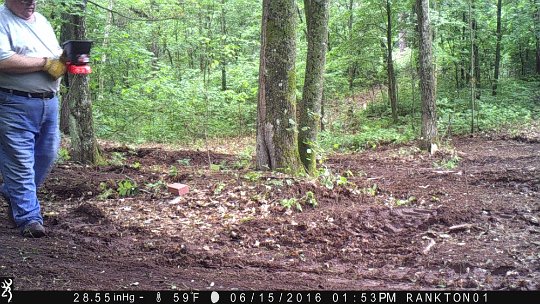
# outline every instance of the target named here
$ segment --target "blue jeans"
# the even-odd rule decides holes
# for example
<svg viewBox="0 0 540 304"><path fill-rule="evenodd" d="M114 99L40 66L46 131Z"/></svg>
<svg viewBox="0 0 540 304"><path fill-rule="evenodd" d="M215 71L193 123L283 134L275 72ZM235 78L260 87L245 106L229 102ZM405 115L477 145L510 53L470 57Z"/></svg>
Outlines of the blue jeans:
<svg viewBox="0 0 540 304"><path fill-rule="evenodd" d="M13 217L18 227L22 227L31 222L43 223L39 202L37 198L37 189L43 182L50 171L56 158L60 142L60 136L58 120L59 102L57 97L49 99L31 98L18 96L8 93L0 92L0 168L4 183L0 190L9 198L13 212Z"/></svg>

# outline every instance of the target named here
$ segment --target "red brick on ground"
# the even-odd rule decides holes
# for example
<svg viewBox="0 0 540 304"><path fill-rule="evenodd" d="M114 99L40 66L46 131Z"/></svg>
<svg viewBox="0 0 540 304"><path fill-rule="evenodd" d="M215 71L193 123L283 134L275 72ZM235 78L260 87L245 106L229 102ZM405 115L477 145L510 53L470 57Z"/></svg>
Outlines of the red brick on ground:
<svg viewBox="0 0 540 304"><path fill-rule="evenodd" d="M189 192L189 186L184 184L177 183L167 184L168 190L169 192L176 195L183 195Z"/></svg>

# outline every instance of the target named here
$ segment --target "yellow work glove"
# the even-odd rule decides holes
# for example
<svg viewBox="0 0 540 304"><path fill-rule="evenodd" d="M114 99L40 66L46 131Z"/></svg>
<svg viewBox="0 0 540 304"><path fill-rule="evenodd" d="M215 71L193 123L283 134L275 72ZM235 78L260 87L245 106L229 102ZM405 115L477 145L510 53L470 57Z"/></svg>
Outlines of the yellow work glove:
<svg viewBox="0 0 540 304"><path fill-rule="evenodd" d="M45 57L46 61L42 69L42 70L46 72L55 80L56 80L62 76L66 73L66 69L65 61L61 59L46 58Z"/></svg>

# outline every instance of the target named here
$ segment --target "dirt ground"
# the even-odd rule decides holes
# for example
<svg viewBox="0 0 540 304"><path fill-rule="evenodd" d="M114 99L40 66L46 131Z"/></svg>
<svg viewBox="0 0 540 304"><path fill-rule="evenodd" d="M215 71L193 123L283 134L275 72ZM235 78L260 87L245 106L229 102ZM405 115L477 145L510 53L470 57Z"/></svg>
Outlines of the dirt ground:
<svg viewBox="0 0 540 304"><path fill-rule="evenodd" d="M319 180L297 179L275 173L258 173L248 169L249 162L237 155L157 148L105 147L105 154L114 165L91 167L69 162L58 163L40 192L48 236L41 239L24 239L8 224L5 201L0 203L0 276L13 276L17 290L171 290L175 289L306 290L439 289L540 290L540 133L534 128L515 135L495 134L456 138L433 157L420 152L412 145L388 145L364 152L329 156L326 161L327 175ZM190 192L180 198L168 192L165 184L179 181L190 186ZM124 186L121 190L129 196L119 196L119 183L126 180L137 187Z"/></svg>

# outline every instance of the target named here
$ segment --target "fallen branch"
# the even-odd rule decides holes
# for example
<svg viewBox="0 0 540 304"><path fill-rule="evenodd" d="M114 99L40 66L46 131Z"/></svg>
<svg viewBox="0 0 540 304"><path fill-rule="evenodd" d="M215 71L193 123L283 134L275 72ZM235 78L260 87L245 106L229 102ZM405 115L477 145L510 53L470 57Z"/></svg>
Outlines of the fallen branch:
<svg viewBox="0 0 540 304"><path fill-rule="evenodd" d="M456 171L448 170L439 170L435 171L431 171L434 173L441 174L445 174L456 173Z"/></svg>
<svg viewBox="0 0 540 304"><path fill-rule="evenodd" d="M467 230L471 229L473 226L472 224L461 224L459 225L451 226L449 229L450 232L454 232L458 231Z"/></svg>
<svg viewBox="0 0 540 304"><path fill-rule="evenodd" d="M430 240L429 244L426 247L422 252L424 255L428 255L427 254L432 248L436 243L432 238L426 238Z"/></svg>

